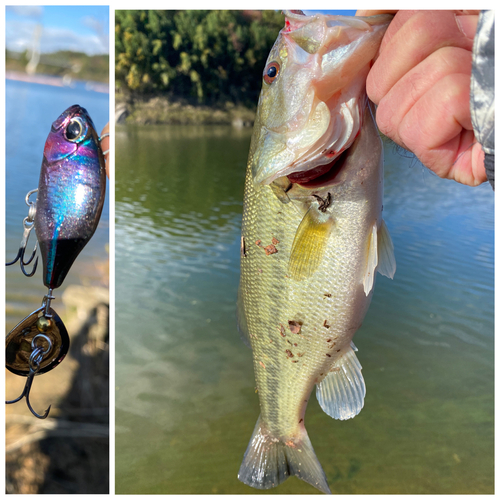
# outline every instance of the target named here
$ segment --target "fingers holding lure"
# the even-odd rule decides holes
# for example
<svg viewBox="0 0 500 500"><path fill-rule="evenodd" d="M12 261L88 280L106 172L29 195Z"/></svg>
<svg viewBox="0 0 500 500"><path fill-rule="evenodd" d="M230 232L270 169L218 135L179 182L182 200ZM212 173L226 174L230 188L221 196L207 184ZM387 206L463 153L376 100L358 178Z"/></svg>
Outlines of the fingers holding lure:
<svg viewBox="0 0 500 500"><path fill-rule="evenodd" d="M101 147L105 161L106 174L109 179L109 158L110 142L109 123L107 123L103 129L101 135L99 139L101 143Z"/></svg>
<svg viewBox="0 0 500 500"><path fill-rule="evenodd" d="M38 188L29 192L25 198L30 212L23 222L24 232L19 251L15 260L6 264L11 265L19 260L22 271L26 276L32 276L36 270L38 256L30 273L24 268L34 260L37 249L36 245L29 259L25 261L25 251L31 230L35 229L43 264L43 283L48 289L40 308L30 314L9 333L6 339L6 367L13 373L28 377L22 395L6 404L11 404L25 397L30 410L37 418L46 418L51 407L42 415L36 413L30 405L29 396L34 376L44 373L54 368L64 359L69 347L69 336L61 319L50 306L53 299L53 290L61 286L74 261L95 232L103 208L106 184L105 163L100 141L91 118L84 108L75 104L62 113L53 123L45 145ZM37 201L30 201L30 196L37 191Z"/></svg>

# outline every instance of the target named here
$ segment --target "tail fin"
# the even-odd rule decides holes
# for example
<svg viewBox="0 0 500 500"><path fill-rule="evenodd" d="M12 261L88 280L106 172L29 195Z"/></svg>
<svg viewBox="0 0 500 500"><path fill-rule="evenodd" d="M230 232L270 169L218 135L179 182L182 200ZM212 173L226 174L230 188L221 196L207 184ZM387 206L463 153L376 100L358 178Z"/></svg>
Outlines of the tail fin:
<svg viewBox="0 0 500 500"><path fill-rule="evenodd" d="M238 479L249 486L259 489L267 489L277 486L286 480L289 476L294 475L325 493L331 493L323 470L316 456L306 431L304 429L301 438L287 441L280 440L266 434L261 425L261 418L259 417L238 474Z"/></svg>

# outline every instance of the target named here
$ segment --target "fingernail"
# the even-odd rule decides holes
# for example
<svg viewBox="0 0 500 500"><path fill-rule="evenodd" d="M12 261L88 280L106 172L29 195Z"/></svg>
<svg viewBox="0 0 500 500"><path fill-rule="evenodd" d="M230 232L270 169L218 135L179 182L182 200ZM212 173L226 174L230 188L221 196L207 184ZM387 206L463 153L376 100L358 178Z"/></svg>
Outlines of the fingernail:
<svg viewBox="0 0 500 500"><path fill-rule="evenodd" d="M459 28L466 38L473 40L475 36L477 27L478 19L478 15L455 15L456 22Z"/></svg>

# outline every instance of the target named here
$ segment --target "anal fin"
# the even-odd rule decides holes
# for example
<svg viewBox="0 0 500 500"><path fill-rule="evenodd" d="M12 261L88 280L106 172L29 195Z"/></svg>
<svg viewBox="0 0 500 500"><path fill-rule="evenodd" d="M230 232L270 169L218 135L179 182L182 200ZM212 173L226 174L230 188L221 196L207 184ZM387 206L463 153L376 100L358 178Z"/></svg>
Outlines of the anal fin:
<svg viewBox="0 0 500 500"><path fill-rule="evenodd" d="M333 217L329 214L325 214L318 211L315 207L311 207L306 213L298 227L292 246L288 270L288 275L293 279L299 281L308 278L313 275L318 268L322 260L327 243L329 237L334 223Z"/></svg>
<svg viewBox="0 0 500 500"><path fill-rule="evenodd" d="M348 349L336 363L334 367L334 371L330 372L317 386L316 394L319 403L324 412L333 418L341 420L345 420L355 417L363 408L366 391L364 380L361 372L362 368L353 350L350 346Z"/></svg>

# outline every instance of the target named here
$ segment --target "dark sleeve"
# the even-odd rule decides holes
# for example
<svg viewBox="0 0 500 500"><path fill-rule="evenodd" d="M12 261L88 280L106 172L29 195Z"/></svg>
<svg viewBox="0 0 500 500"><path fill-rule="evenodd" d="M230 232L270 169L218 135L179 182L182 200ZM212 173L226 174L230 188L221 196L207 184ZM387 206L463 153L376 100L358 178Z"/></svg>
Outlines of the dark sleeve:
<svg viewBox="0 0 500 500"><path fill-rule="evenodd" d="M470 99L471 116L474 133L477 140L481 145L485 153L485 166L488 179L494 190L494 11L482 11L479 17L477 30L474 42L472 67Z"/></svg>

